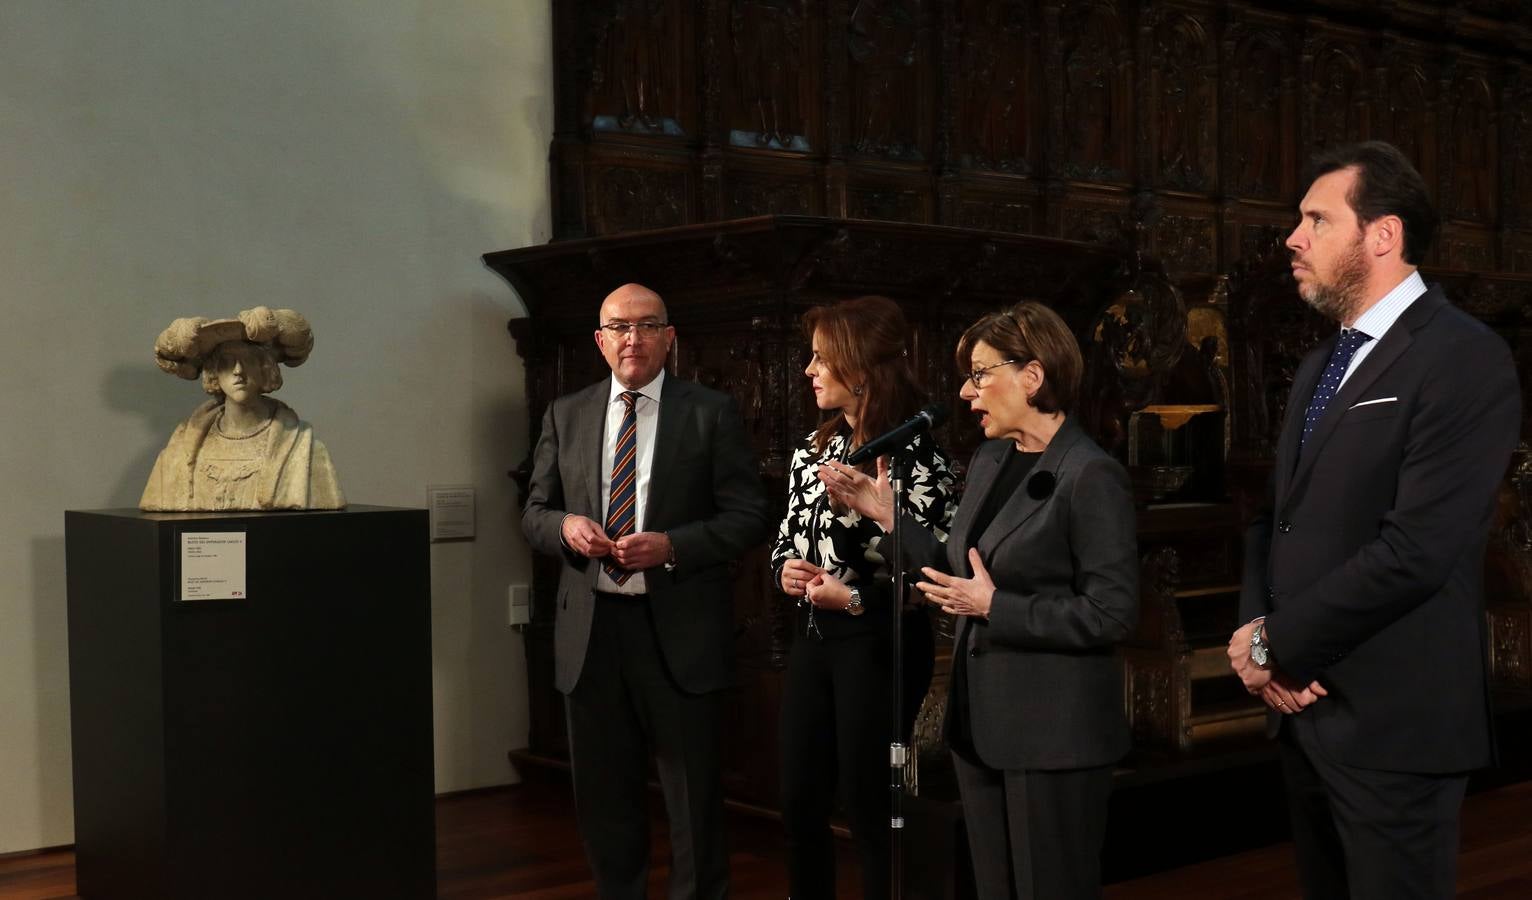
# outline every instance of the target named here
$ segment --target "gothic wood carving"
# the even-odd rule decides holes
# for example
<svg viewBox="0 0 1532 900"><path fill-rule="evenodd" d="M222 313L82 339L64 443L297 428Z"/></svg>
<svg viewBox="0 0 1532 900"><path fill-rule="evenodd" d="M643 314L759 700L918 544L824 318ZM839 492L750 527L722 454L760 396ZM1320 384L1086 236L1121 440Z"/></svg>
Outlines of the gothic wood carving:
<svg viewBox="0 0 1532 900"><path fill-rule="evenodd" d="M1429 188L1434 189L1439 183L1437 159L1438 114L1436 80L1425 63L1406 59L1392 64L1388 77L1388 138L1415 163Z"/></svg>
<svg viewBox="0 0 1532 900"><path fill-rule="evenodd" d="M677 137L686 135L692 79L683 64L689 55L682 52L689 40L691 16L684 0L606 0L584 4L581 35L590 54L586 66L587 120L594 131Z"/></svg>
<svg viewBox="0 0 1532 900"><path fill-rule="evenodd" d="M1182 191L1207 192L1216 182L1217 48L1202 21L1190 13L1176 12L1163 16L1154 26L1153 62L1154 76L1151 101L1158 101L1158 117L1145 117L1155 122L1156 176L1161 187Z"/></svg>
<svg viewBox="0 0 1532 900"><path fill-rule="evenodd" d="M729 55L734 77L735 92L730 104L728 143L733 146L807 152L817 149L810 135L811 113L817 110L813 93L820 84L813 61L815 23L821 20L822 11L807 0L729 0Z"/></svg>
<svg viewBox="0 0 1532 900"><path fill-rule="evenodd" d="M924 146L919 103L910 102L921 97L926 82L923 75L930 63L924 39L928 33L926 3L921 0L857 0L845 25L846 47L850 60L850 150L857 154L911 162L925 160L930 150Z"/></svg>
<svg viewBox="0 0 1532 900"><path fill-rule="evenodd" d="M646 168L610 167L594 174L605 187L597 198L593 217L599 229L608 232L660 228L678 225L688 221L687 176L685 172Z"/></svg>
<svg viewBox="0 0 1532 900"><path fill-rule="evenodd" d="M1532 227L1532 67L1514 66L1503 93L1502 111L1502 162L1504 174L1502 196L1502 207L1505 211L1505 224L1514 227Z"/></svg>
<svg viewBox="0 0 1532 900"><path fill-rule="evenodd" d="M555 132L552 150L554 234L563 239L775 213L827 214L1116 240L1129 223L1150 228L1146 251L1173 253L1165 268L1188 289L1232 268L1245 252L1237 209L1289 212L1298 198L1302 165L1313 149L1375 135L1398 142L1426 176L1445 221L1485 228L1496 237L1439 244L1430 262L1525 270L1532 225L1532 8L1515 2L1475 9L1441 0L1385 3L1363 20L1354 14L1355 0L1314 0L1299 9L1274 0L671 0L563 0L555 5ZM1213 233L1228 238L1196 247L1172 239L1184 224L1156 219L1155 208L1180 216L1180 199L1211 210ZM1136 210L1113 224L1101 198L1127 191Z"/></svg>
<svg viewBox="0 0 1532 900"><path fill-rule="evenodd" d="M1238 41L1229 48L1231 57L1241 60L1241 64L1226 70L1227 120L1229 124L1226 140L1225 171L1232 194L1257 199L1279 199L1290 190L1293 153L1286 150L1292 146L1293 62L1283 37L1277 30L1266 28L1241 35L1242 28L1235 31Z"/></svg>
<svg viewBox="0 0 1532 900"><path fill-rule="evenodd" d="M1446 185L1441 202L1447 217L1477 222L1491 222L1495 218L1497 193L1497 119L1496 98L1486 77L1474 72L1464 72L1454 81L1450 94L1453 100L1449 118L1451 123Z"/></svg>
<svg viewBox="0 0 1532 900"><path fill-rule="evenodd" d="M1216 230L1211 219L1198 216L1167 214L1160 217L1154 228L1156 254L1169 270L1184 273L1210 273L1216 270Z"/></svg>
<svg viewBox="0 0 1532 900"><path fill-rule="evenodd" d="M1310 147L1315 151L1367 138L1370 134L1369 119L1371 106L1365 70L1359 52L1353 47L1338 42L1322 47L1314 58L1305 114L1305 130L1310 136Z"/></svg>
<svg viewBox="0 0 1532 900"><path fill-rule="evenodd" d="M1027 175L1030 171L1031 143L1036 122L1032 71L1035 60L1029 4L1022 0L963 0L958 27L960 54L957 82L961 86L958 136L961 140L960 164L965 168Z"/></svg>
<svg viewBox="0 0 1532 900"><path fill-rule="evenodd" d="M1050 37L1058 42L1058 82L1062 88L1054 97L1063 112L1063 143L1054 150L1055 169L1066 178L1114 182L1126 181L1130 169L1133 132L1133 58L1125 27L1113 2L1082 2L1065 5L1057 20L1058 32Z"/></svg>

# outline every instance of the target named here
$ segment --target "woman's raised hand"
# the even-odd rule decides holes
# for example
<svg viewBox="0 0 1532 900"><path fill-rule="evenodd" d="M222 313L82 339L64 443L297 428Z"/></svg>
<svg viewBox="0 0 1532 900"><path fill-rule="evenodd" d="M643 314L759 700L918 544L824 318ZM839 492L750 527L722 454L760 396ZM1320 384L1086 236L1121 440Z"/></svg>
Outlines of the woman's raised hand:
<svg viewBox="0 0 1532 900"><path fill-rule="evenodd" d="M878 478L874 479L860 471L837 461L826 461L819 467L818 476L832 497L863 516L878 522L885 531L891 531L893 526L893 498L889 478L887 457L879 457L877 463Z"/></svg>
<svg viewBox="0 0 1532 900"><path fill-rule="evenodd" d="M929 567L922 568L922 572L928 580L919 582L914 586L932 602L940 606L944 612L956 615L987 618L991 610L996 589L995 584L976 548L970 548L968 556L974 574L972 578L963 578L947 574Z"/></svg>

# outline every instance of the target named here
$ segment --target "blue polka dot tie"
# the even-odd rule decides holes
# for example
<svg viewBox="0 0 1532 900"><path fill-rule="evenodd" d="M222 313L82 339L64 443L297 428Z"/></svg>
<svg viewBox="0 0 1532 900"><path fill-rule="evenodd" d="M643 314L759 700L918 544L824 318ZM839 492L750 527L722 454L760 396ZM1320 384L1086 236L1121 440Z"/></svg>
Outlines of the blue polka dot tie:
<svg viewBox="0 0 1532 900"><path fill-rule="evenodd" d="M637 427L636 404L639 392L625 391L619 395L626 407L614 451L612 475L605 529L608 536L614 542L635 532L636 515L636 433ZM623 585L634 573L622 568L608 558L602 566L616 584Z"/></svg>
<svg viewBox="0 0 1532 900"><path fill-rule="evenodd" d="M1368 335L1355 329L1343 329L1322 376L1307 407L1300 446L1300 451L1336 394L1349 365L1356 352L1372 338Z"/></svg>

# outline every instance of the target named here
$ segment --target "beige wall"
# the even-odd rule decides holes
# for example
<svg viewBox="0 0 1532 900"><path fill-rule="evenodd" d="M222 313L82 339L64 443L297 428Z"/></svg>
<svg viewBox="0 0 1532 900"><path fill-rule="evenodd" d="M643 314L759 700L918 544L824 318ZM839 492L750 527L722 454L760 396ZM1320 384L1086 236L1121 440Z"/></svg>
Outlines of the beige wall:
<svg viewBox="0 0 1532 900"><path fill-rule="evenodd" d="M525 744L526 702L521 640L505 625L507 585L529 578L506 470L526 452L523 374L503 322L522 310L512 291L477 261L483 251L544 242L549 234L546 153L551 131L551 25L547 0L67 0L5 0L0 12L0 423L0 853L73 841L62 510L135 505L155 453L175 423L200 400L199 388L156 371L149 352L157 332L178 315L227 316L254 304L293 306L310 317L318 341L311 361L290 373L280 397L317 425L353 502L421 507L427 483L469 483L478 488L478 541L432 547L437 790L448 791L513 781L504 751Z"/></svg>

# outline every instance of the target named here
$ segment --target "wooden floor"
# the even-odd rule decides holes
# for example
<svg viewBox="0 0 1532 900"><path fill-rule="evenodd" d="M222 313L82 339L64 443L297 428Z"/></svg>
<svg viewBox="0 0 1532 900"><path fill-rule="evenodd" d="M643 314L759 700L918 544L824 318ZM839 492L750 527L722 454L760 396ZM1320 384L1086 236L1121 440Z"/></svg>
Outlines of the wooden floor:
<svg viewBox="0 0 1532 900"><path fill-rule="evenodd" d="M571 814L567 783L537 782L497 791L443 799L437 802L439 897L444 900L588 898L594 894ZM1461 898L1532 898L1532 781L1470 795L1465 805L1459 892ZM1106 900L1165 900L1191 897L1236 900L1274 900L1298 897L1289 844L1280 844L1106 887ZM739 900L780 900L787 896L781 838L774 823L736 816L731 823L733 896ZM65 850L0 858L0 900L76 900L72 852ZM657 810L651 896L662 897L667 849ZM837 895L845 900L859 896L855 882L846 882ZM841 871L852 872L849 847L841 846Z"/></svg>

